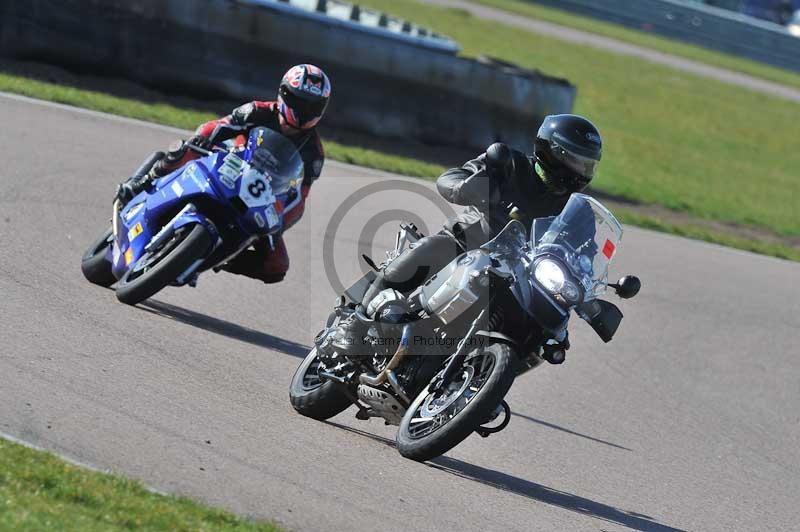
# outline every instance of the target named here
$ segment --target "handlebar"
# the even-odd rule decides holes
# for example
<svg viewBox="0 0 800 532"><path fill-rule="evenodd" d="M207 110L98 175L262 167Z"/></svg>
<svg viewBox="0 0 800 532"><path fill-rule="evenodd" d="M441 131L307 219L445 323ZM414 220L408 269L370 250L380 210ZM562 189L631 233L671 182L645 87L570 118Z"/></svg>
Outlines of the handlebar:
<svg viewBox="0 0 800 532"><path fill-rule="evenodd" d="M225 135L220 134L224 131L235 134L239 133L243 133L249 130L252 124L237 125L220 123L216 125L211 135L207 138L211 139L215 139ZM208 150L200 146L198 146L187 141L186 144L187 148L204 156L210 155L215 151L225 151L224 149L213 144L211 150Z"/></svg>
<svg viewBox="0 0 800 532"><path fill-rule="evenodd" d="M214 152L216 147L216 151L221 151L222 149L216 146L212 146L212 150L207 150L201 147L187 142L186 144L187 148L193 151L205 156L210 155Z"/></svg>

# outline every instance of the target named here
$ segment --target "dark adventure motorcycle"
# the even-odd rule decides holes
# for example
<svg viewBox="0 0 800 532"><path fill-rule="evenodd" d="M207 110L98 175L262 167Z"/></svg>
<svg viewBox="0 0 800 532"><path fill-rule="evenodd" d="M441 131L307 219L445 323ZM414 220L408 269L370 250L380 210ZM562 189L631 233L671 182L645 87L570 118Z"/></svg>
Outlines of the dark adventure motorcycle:
<svg viewBox="0 0 800 532"><path fill-rule="evenodd" d="M514 220L482 247L462 254L407 296L393 289L382 290L365 308L359 304L376 274L371 271L341 295L325 327L315 338L315 346L295 372L290 388L290 402L300 414L319 420L329 419L355 404L358 420L381 416L387 424L398 425L397 448L404 457L422 461L441 455L475 432L484 437L502 430L508 423L511 411L504 399L515 378L547 361L563 363L570 314L573 310L590 324L604 342L611 341L623 317L616 305L598 298L611 285L621 298L632 298L641 288L638 278L628 275L615 284L608 284L608 267L621 241L622 227L609 210L594 198L575 193L558 216L534 220L529 239L522 223ZM413 225L402 224L394 249L380 268L385 267L421 236Z"/></svg>

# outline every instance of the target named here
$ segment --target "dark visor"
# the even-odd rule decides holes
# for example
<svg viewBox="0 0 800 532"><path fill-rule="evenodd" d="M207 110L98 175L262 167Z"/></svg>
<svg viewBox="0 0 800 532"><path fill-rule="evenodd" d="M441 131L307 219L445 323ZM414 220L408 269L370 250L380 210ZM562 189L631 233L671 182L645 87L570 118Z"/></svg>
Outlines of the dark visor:
<svg viewBox="0 0 800 532"><path fill-rule="evenodd" d="M568 167L589 181L594 177L599 164L599 160L579 155L558 144L557 142L553 142L553 146L552 153L554 157L563 163Z"/></svg>
<svg viewBox="0 0 800 532"><path fill-rule="evenodd" d="M304 122L320 117L324 113L327 103L326 99L320 97L313 100L309 100L298 96L292 93L283 86L280 92L285 104L295 112L300 120Z"/></svg>

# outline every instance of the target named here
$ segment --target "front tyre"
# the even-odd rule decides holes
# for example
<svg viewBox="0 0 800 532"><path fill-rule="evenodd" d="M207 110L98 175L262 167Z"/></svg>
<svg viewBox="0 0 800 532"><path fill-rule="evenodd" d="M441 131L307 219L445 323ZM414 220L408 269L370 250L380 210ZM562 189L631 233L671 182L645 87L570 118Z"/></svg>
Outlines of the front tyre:
<svg viewBox="0 0 800 532"><path fill-rule="evenodd" d="M335 416L347 409L352 403L350 399L330 381L323 381L319 378L318 373L320 362L317 356L317 349L313 348L295 372L291 382L289 395L292 406L301 415L322 421Z"/></svg>
<svg viewBox="0 0 800 532"><path fill-rule="evenodd" d="M109 287L117 281L112 272L112 264L107 258L107 254L114 241L111 228L110 228L92 244L83 255L81 265L81 269L84 276L89 282L104 287Z"/></svg>
<svg viewBox="0 0 800 532"><path fill-rule="evenodd" d="M478 348L469 353L462 366L456 373L447 389L430 393L425 389L411 404L401 422L397 436L397 448L402 456L418 461L425 461L440 456L460 443L488 419L507 393L514 380L513 351L507 344L495 343L483 348Z"/></svg>
<svg viewBox="0 0 800 532"><path fill-rule="evenodd" d="M119 280L116 291L116 295L119 301L130 305L134 305L150 297L175 281L180 275L184 273L197 261L205 257L213 246L213 240L211 235L205 227L199 224L193 224L178 228L172 238L159 249L149 252Z"/></svg>

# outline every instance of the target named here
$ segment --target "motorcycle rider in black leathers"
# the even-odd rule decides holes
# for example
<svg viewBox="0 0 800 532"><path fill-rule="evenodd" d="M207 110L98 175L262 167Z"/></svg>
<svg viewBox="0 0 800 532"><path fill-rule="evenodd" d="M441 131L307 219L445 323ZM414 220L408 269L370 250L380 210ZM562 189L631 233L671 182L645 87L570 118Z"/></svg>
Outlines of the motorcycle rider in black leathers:
<svg viewBox="0 0 800 532"><path fill-rule="evenodd" d="M485 153L459 167L447 171L437 179L437 190L449 202L467 207L464 211L447 222L442 232L421 239L379 273L362 300L364 308L382 289L391 288L407 294L464 251L478 248L493 238L513 219L519 220L529 229L534 218L556 216L562 211L571 193L582 191L594 178L602 152L602 140L596 127L584 117L568 114L547 116L539 128L534 144L534 154L528 155L500 143L492 144ZM551 362L563 362L563 350L568 349L570 343L566 340L550 352L560 351Z"/></svg>

